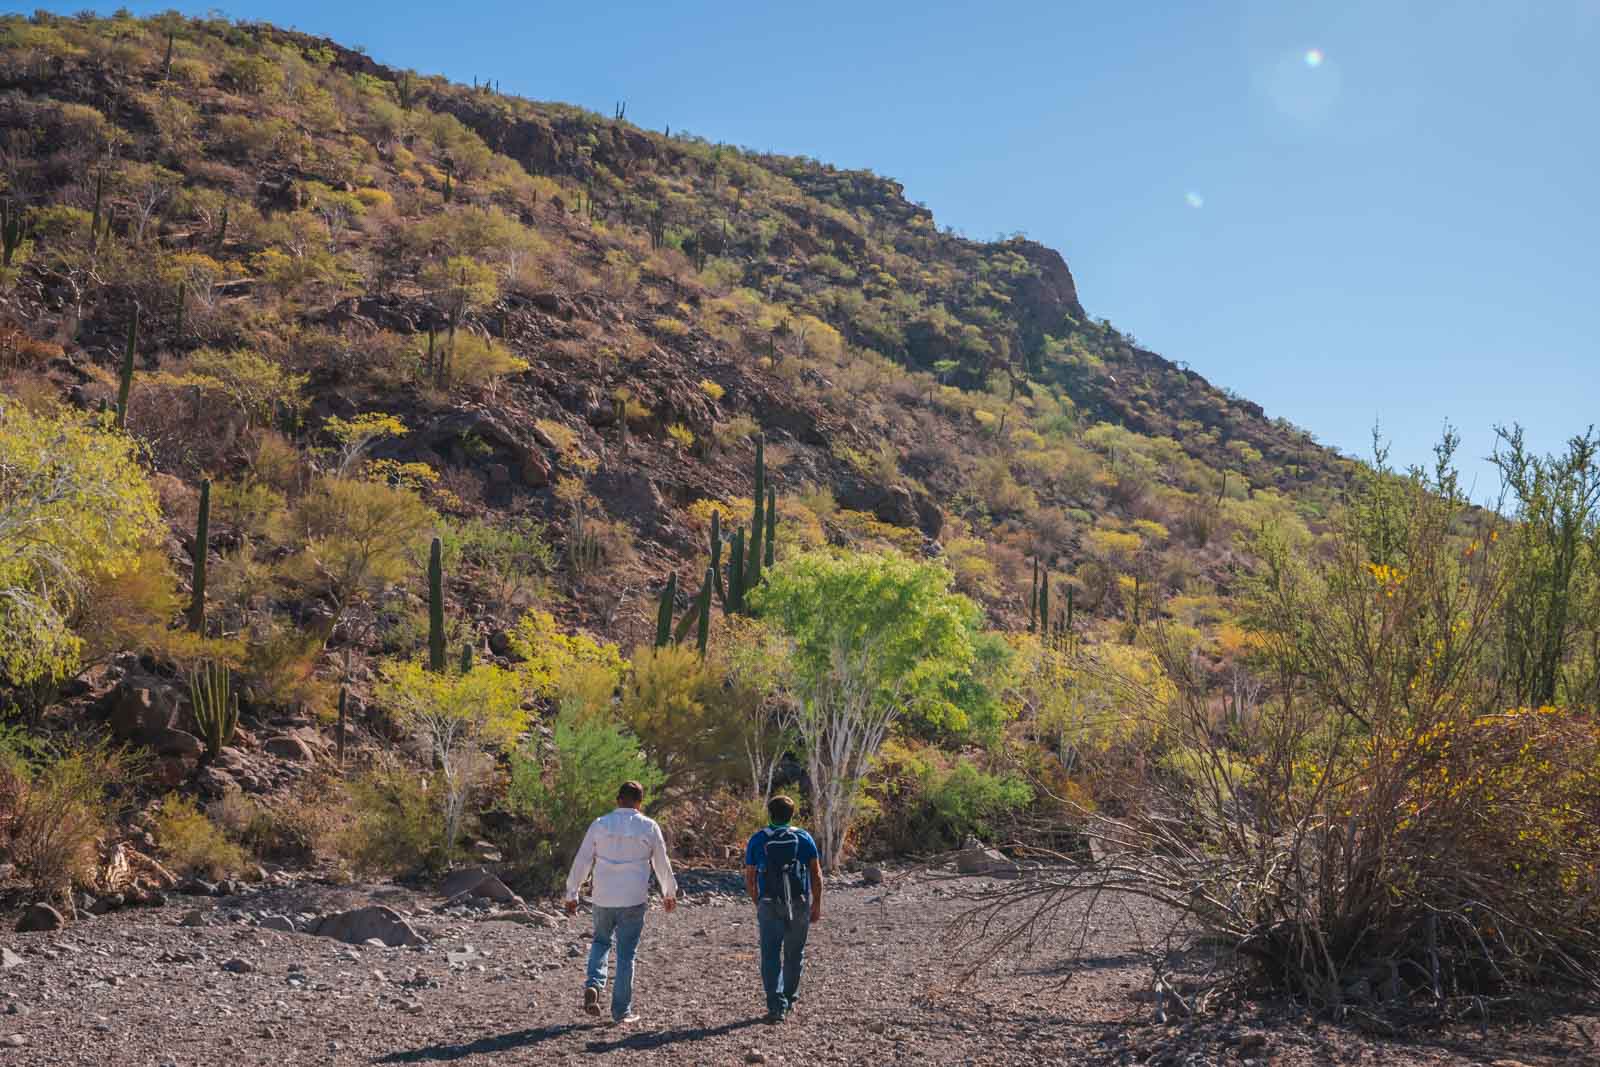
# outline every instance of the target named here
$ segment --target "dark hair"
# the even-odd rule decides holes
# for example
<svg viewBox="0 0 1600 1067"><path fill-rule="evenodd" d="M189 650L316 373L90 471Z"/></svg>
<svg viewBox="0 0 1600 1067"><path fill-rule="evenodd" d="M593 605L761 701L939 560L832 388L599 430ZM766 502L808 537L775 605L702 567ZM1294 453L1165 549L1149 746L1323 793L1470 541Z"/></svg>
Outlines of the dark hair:
<svg viewBox="0 0 1600 1067"><path fill-rule="evenodd" d="M638 782L630 780L623 783L619 788L617 799L620 803L628 805L636 805L642 803L644 792L642 785Z"/></svg>
<svg viewBox="0 0 1600 1067"><path fill-rule="evenodd" d="M796 811L796 803L787 796L779 795L771 798L766 806L770 818L774 824L784 824L792 820Z"/></svg>

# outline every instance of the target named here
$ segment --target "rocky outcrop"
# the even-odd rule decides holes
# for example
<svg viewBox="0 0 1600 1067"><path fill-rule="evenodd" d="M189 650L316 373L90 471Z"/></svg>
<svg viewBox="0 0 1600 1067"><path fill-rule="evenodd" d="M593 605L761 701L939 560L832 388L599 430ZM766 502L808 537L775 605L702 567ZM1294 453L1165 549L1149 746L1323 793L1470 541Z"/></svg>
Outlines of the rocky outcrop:
<svg viewBox="0 0 1600 1067"><path fill-rule="evenodd" d="M384 905L371 905L366 907L322 917L309 932L351 944L363 944L376 939L391 948L424 944L424 940L399 913Z"/></svg>

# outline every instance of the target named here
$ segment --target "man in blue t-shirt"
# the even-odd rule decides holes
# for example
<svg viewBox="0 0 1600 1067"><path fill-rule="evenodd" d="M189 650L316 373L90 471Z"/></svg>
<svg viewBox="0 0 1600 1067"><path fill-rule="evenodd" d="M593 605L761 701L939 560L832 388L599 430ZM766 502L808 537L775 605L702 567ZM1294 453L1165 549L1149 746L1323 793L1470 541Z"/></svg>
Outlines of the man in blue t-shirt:
<svg viewBox="0 0 1600 1067"><path fill-rule="evenodd" d="M796 1001L810 925L822 919L823 878L817 846L809 833L790 825L797 808L793 800L780 794L768 802L770 825L752 836L746 848L744 873L747 891L758 910L762 981L768 1005L767 1023L781 1023Z"/></svg>

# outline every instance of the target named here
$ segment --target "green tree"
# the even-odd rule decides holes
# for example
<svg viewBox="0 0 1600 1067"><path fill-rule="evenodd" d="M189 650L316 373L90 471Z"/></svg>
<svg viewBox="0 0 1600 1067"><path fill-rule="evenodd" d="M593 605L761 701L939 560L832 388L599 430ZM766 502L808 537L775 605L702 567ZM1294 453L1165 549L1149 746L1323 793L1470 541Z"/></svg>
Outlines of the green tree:
<svg viewBox="0 0 1600 1067"><path fill-rule="evenodd" d="M833 554L814 552L793 557L774 569L763 588L752 593L755 608L794 639L793 686L800 705L795 726L806 752L820 846L832 871L839 866L845 835L855 814L861 782L895 721L908 710L938 723L960 710L953 700L971 674L979 610L970 600L950 590L951 574L940 565L914 561L897 554Z"/></svg>
<svg viewBox="0 0 1600 1067"><path fill-rule="evenodd" d="M0 404L0 674L16 686L66 677L78 666L82 643L68 623L82 594L94 580L113 578L139 565L141 548L157 531L159 514L156 498L138 463L133 441L98 422L65 412L38 414L12 402Z"/></svg>
<svg viewBox="0 0 1600 1067"><path fill-rule="evenodd" d="M1497 429L1499 441L1493 457L1517 522L1508 538L1511 551L1509 588L1504 604L1506 679L1511 688L1511 699L1520 706L1553 705L1565 687L1582 691L1591 687L1581 684L1563 687L1570 653L1580 628L1596 633L1597 623L1580 610L1586 582L1592 582L1600 568L1593 552L1600 543L1600 439L1593 430L1570 440L1565 455L1542 457L1529 453L1521 426Z"/></svg>
<svg viewBox="0 0 1600 1067"><path fill-rule="evenodd" d="M527 715L522 709L523 689L517 673L491 665L479 665L466 672L436 673L414 661L386 663L376 695L404 724L428 744L444 784L444 849L447 856L453 851L471 791L487 770L486 752L508 748L527 727Z"/></svg>

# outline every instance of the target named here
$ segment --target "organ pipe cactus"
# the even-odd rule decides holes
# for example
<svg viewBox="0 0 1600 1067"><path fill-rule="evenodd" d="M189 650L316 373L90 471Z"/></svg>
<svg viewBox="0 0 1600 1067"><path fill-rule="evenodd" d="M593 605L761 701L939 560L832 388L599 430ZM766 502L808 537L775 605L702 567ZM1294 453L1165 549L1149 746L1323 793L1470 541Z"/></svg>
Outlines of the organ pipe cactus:
<svg viewBox="0 0 1600 1067"><path fill-rule="evenodd" d="M211 487L210 479L201 481L199 507L193 554L192 600L189 615L190 629L196 633L203 633L205 625L207 563L209 548L209 522Z"/></svg>
<svg viewBox="0 0 1600 1067"><path fill-rule="evenodd" d="M134 363L137 340L139 313L136 304L129 324L119 383L116 422L117 428L125 428L128 407L134 371Z"/></svg>
<svg viewBox="0 0 1600 1067"><path fill-rule="evenodd" d="M431 543L428 571L429 593L429 637L430 669L436 673L444 673L446 666L442 556L442 540L436 536Z"/></svg>
<svg viewBox="0 0 1600 1067"><path fill-rule="evenodd" d="M661 594L658 607L655 647L660 649L672 641L672 621L677 585L676 572L669 575L667 582Z"/></svg>
<svg viewBox="0 0 1600 1067"><path fill-rule="evenodd" d="M205 758L207 762L213 761L232 740L236 730L239 716L237 694L232 692L230 671L225 665L207 662L188 678L193 714L206 748Z"/></svg>

